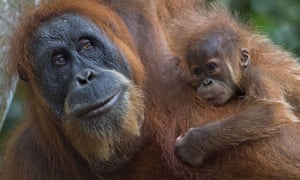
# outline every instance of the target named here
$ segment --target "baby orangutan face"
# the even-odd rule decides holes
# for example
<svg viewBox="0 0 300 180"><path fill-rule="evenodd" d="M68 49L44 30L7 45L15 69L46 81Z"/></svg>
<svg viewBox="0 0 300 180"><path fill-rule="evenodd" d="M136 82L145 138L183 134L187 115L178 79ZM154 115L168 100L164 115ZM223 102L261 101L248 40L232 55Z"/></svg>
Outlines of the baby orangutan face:
<svg viewBox="0 0 300 180"><path fill-rule="evenodd" d="M192 76L192 85L197 88L197 93L198 97L206 101L210 104L216 106L221 106L228 102L231 99L237 96L240 91L240 87L239 86L241 77L241 73L236 72L240 72L248 66L250 62L250 57L247 49L242 48L242 49L237 48L236 42L221 34L217 33L215 34L211 34L207 37L199 42L193 45L193 47L187 51L187 62L190 72ZM235 66L236 63L239 66Z"/></svg>

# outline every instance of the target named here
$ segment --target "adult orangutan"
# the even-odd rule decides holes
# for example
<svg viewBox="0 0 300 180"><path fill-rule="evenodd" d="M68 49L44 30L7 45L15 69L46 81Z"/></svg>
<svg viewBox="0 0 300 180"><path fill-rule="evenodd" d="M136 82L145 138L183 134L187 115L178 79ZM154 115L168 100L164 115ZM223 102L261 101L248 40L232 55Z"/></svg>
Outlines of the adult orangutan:
<svg viewBox="0 0 300 180"><path fill-rule="evenodd" d="M3 164L1 168L1 178L6 179L149 179L157 178L170 179L177 178L164 163L161 153L160 140L156 143L155 133L160 132L157 139L161 138L163 122L159 119L164 118L169 121L164 105L169 102L161 101L170 86L163 86L167 77L172 77L173 68L164 68L170 61L161 61L169 57L170 53L156 14L156 9L143 10L144 5L133 3L131 7L141 14L144 19L141 27L149 30L144 32L131 26L138 23L140 19L127 20L131 15L125 16L118 9L122 4L102 4L101 2L85 1L84 5L79 1L64 0L42 5L23 18L13 37L11 45L11 74L18 73L26 92L24 101L28 109L27 115L15 131L7 146ZM145 79L144 73L151 78ZM174 143L175 134L170 142ZM114 13L119 13L122 19ZM142 57L142 63L138 57ZM126 27L123 22L128 23Z"/></svg>
<svg viewBox="0 0 300 180"><path fill-rule="evenodd" d="M25 103L30 107L27 116L17 129L8 145L1 173L2 179L192 179L207 178L211 179L230 178L240 179L244 177L249 178L296 177L297 170L291 161L291 166L286 162L290 159L279 156L285 166L276 165L280 162L270 158L289 145L297 147L296 138L290 139L295 134L296 128L282 129L282 134L269 142L264 139L253 142L247 142L234 148L229 148L212 156L211 161L206 161L202 168L190 168L181 163L174 154L176 137L188 129L212 121L209 117L212 109L203 106L193 97L196 93L194 87L189 86L174 70L174 59L169 47L176 49L175 45L166 41L166 27L163 23L166 19L157 15L156 1L123 4L119 1L100 3L64 0L43 5L23 19L12 41L11 58L12 72L18 71L27 91ZM213 113L216 119L227 115L232 107ZM197 25L202 23L202 19L210 13L203 10L207 13L199 14L195 13L193 17L200 18ZM296 149L291 148L284 152L295 159ZM179 23L184 16L176 16L175 20ZM193 21L186 17L187 25ZM277 176L273 170L279 170ZM191 25L190 31L194 30ZM271 171L275 174L269 175ZM243 159L245 155L248 159Z"/></svg>
<svg viewBox="0 0 300 180"><path fill-rule="evenodd" d="M11 63L13 70L17 69L21 79L25 81L24 85L27 91L25 103L29 108L27 117L18 127L8 146L1 175L6 179L88 179L99 178L114 171L124 164L140 149L142 142L141 128L144 118L143 87L144 71L129 33L120 18L108 8L102 5L86 1L84 7L80 1L60 1L47 4L27 16L22 22L12 41L11 50Z"/></svg>

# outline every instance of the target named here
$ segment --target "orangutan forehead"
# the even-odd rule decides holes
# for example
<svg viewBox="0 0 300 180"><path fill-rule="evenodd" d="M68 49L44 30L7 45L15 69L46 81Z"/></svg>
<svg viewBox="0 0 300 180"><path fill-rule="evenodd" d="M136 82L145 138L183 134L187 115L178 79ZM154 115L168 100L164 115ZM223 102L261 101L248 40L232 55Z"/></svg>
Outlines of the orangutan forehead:
<svg viewBox="0 0 300 180"><path fill-rule="evenodd" d="M47 40L53 39L56 41L62 40L66 37L72 38L74 36L78 37L78 35L79 34L80 34L84 35L88 33L96 35L100 33L100 31L94 23L86 18L83 17L77 14L72 13L68 13L60 16L55 17L50 20L43 23L37 30L34 35L35 39L42 39L44 40L49 39ZM73 32L77 32L78 34L76 34ZM49 43L48 41L47 44Z"/></svg>

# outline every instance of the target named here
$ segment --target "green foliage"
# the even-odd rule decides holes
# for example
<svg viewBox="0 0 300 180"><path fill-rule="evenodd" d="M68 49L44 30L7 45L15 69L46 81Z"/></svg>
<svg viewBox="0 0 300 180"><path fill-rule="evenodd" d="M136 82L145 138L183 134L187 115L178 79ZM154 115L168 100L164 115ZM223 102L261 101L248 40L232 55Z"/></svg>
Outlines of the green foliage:
<svg viewBox="0 0 300 180"><path fill-rule="evenodd" d="M22 114L23 107L21 105L21 100L22 102L21 94L23 93L17 92L16 93L10 108L4 124L2 128L2 130L0 130L0 156L3 149L4 149L5 143L7 139L10 135L10 132L15 128L15 124L19 121Z"/></svg>
<svg viewBox="0 0 300 180"><path fill-rule="evenodd" d="M23 1L15 0L0 0L0 25L1 29L0 34L0 153L1 151L2 147L10 129L13 127L13 123L15 119L19 119L20 115L20 105L19 101L15 101L12 105L11 104L14 93L16 78L9 79L7 76L7 67L8 59L7 54L9 47L9 38L14 29L19 16L25 8L27 6L34 3L37 3L37 0L21 0ZM4 122L2 118L4 118L7 112L10 105L11 107L7 117L6 118L6 122L2 129L3 122Z"/></svg>
<svg viewBox="0 0 300 180"><path fill-rule="evenodd" d="M287 50L292 52L299 56L300 54L300 0L280 0L276 1L272 0L219 0L227 6L234 12L238 14L241 21L248 22L250 21L256 25L259 30L273 40L273 42L280 45Z"/></svg>

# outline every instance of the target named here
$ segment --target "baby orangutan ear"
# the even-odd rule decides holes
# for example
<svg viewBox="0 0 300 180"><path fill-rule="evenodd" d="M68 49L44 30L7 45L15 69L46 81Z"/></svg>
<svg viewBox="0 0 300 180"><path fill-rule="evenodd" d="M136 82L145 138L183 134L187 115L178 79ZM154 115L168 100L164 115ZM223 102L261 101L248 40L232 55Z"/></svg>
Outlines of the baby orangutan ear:
<svg viewBox="0 0 300 180"><path fill-rule="evenodd" d="M251 61L251 59L248 49L244 48L241 48L240 53L240 63L241 67L245 69L250 65Z"/></svg>
<svg viewBox="0 0 300 180"><path fill-rule="evenodd" d="M23 66L19 64L17 66L18 75L21 80L28 82L29 80L26 72Z"/></svg>

